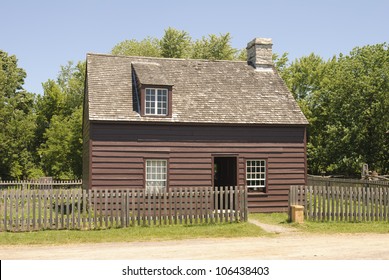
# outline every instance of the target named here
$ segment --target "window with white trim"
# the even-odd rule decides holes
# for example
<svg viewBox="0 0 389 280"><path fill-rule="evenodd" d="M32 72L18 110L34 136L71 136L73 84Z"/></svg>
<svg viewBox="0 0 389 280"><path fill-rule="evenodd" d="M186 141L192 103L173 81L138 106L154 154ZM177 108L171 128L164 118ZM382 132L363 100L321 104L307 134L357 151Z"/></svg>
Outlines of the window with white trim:
<svg viewBox="0 0 389 280"><path fill-rule="evenodd" d="M264 160L259 160L255 159L257 160L247 160L246 163L246 184L248 188L260 188L264 189L266 185L266 161Z"/></svg>
<svg viewBox="0 0 389 280"><path fill-rule="evenodd" d="M145 114L148 115L154 115L167 116L168 114L168 91L167 89L155 88L146 88L145 91Z"/></svg>
<svg viewBox="0 0 389 280"><path fill-rule="evenodd" d="M149 192L157 192L164 191L167 185L167 160L153 159L149 159L151 160L146 160L146 191Z"/></svg>

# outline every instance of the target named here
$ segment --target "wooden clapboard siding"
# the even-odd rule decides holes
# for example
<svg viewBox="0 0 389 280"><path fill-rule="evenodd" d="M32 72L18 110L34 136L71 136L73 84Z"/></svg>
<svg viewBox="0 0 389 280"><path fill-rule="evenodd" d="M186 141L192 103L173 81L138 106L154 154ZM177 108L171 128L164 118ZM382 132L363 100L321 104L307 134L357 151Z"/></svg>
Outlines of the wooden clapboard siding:
<svg viewBox="0 0 389 280"><path fill-rule="evenodd" d="M226 155L237 157L238 185L246 185L245 165L247 159L265 159L267 163L267 186L266 193L248 192L248 203L250 212L286 211L288 204L289 185L306 184L305 126L233 126L162 124L143 124L112 122L99 122L90 123L90 139L89 154L90 158L89 185L91 189L102 188L132 188L141 189L145 187L144 169L145 159L168 159L168 187L183 187L187 188L212 187L213 156Z"/></svg>

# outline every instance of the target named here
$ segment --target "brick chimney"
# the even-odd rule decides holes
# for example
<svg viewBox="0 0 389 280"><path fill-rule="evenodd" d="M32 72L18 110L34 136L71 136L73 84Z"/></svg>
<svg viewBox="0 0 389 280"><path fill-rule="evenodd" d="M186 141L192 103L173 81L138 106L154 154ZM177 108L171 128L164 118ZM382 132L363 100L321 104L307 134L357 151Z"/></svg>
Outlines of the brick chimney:
<svg viewBox="0 0 389 280"><path fill-rule="evenodd" d="M273 66L272 57L272 38L256 38L247 44L247 55L248 63L256 69L256 70L271 71Z"/></svg>

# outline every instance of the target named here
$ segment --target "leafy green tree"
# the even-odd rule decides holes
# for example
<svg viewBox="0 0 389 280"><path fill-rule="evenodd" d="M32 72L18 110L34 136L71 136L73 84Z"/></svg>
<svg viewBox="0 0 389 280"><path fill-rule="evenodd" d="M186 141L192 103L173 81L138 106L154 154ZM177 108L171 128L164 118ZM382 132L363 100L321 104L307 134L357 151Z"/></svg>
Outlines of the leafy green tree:
<svg viewBox="0 0 389 280"><path fill-rule="evenodd" d="M353 49L348 56L339 55L338 61L326 86L324 93L328 95L328 111L331 117L327 119L326 133L333 145L326 150L330 160L329 169L351 174L360 172L360 166L365 162L369 164L369 168L384 173L389 172L389 165L388 140L386 132L389 128L389 50L387 44L378 44L376 45Z"/></svg>
<svg viewBox="0 0 389 280"><path fill-rule="evenodd" d="M49 80L43 84L44 94L38 99L37 106L37 119L36 144L41 162L41 165L47 176L52 176L59 179L72 179L81 177L82 151L82 110L83 92L85 77L85 62L80 62L75 66L70 61L66 66L62 66L60 72L56 81Z"/></svg>
<svg viewBox="0 0 389 280"><path fill-rule="evenodd" d="M191 39L188 33L184 31L180 31L173 28L169 27L160 41L161 56L168 58L187 58L190 54L191 43Z"/></svg>
<svg viewBox="0 0 389 280"><path fill-rule="evenodd" d="M160 41L157 38L148 37L142 41L138 41L134 39L130 40L126 40L115 45L112 50L111 53L115 55L137 56L154 57L161 57Z"/></svg>
<svg viewBox="0 0 389 280"><path fill-rule="evenodd" d="M239 51L231 47L231 35L228 33L219 36L212 34L207 37L204 37L200 40L198 40L194 43L191 58L199 59L222 60L232 60L236 58Z"/></svg>
<svg viewBox="0 0 389 280"><path fill-rule="evenodd" d="M353 176L360 174L362 163L368 163L370 168L382 173L387 173L389 169L388 136L387 132L389 128L389 76L389 53L387 44L378 44L378 45L355 48L348 56L340 55L326 62L314 54L297 60L282 70L281 74L290 89L310 122L308 144L308 164L310 173L319 174L323 171L332 174L341 174Z"/></svg>
<svg viewBox="0 0 389 280"><path fill-rule="evenodd" d="M26 75L25 71L17 66L17 58L13 55L9 56L7 53L0 50L0 177L3 179L24 179L32 177L40 176L42 173L35 163L33 152L33 148L35 127L34 100L34 95L23 90L23 86Z"/></svg>
<svg viewBox="0 0 389 280"><path fill-rule="evenodd" d="M308 98L312 93L318 89L323 78L326 63L322 58L312 53L309 56L300 58L295 60L289 67L285 67L285 56L281 57L278 62L283 64L283 69L280 70L281 75L287 85L297 100Z"/></svg>
<svg viewBox="0 0 389 280"><path fill-rule="evenodd" d="M156 38L148 37L142 41L138 41L134 39L130 40L126 40L114 46L111 52L115 55L140 56L155 57L180 58L208 59L213 60L235 60L244 58L246 55L245 50L239 51L231 47L231 35L228 33L219 35L219 36L213 34L193 42L191 38L187 32L174 29L175 28L167 28L164 35L160 40Z"/></svg>
<svg viewBox="0 0 389 280"><path fill-rule="evenodd" d="M82 148L82 108L78 107L70 116L53 115L50 126L45 132L43 137L47 140L39 147L39 154L41 155L43 168L47 174L56 178L63 179L72 179L81 177L82 167Z"/></svg>
<svg viewBox="0 0 389 280"><path fill-rule="evenodd" d="M288 53L286 52L279 56L278 54L274 53L273 52L272 59L273 63L278 72L283 73L285 68L287 68L289 59L288 58ZM247 58L247 55L246 56Z"/></svg>

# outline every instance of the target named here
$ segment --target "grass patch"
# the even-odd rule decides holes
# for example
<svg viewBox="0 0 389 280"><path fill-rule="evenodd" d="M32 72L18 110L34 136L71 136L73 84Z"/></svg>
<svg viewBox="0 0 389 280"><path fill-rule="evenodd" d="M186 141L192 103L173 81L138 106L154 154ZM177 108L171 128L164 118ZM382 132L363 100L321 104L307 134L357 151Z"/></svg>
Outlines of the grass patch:
<svg viewBox="0 0 389 280"><path fill-rule="evenodd" d="M301 232L312 233L330 234L343 233L389 233L389 222L343 222L329 221L323 222L305 221L304 224L288 223L288 215L285 213L275 213L267 214L257 213L255 214L250 214L249 218L252 219L257 220L263 223L295 228L301 231Z"/></svg>
<svg viewBox="0 0 389 280"><path fill-rule="evenodd" d="M118 242L153 241L176 240L202 238L222 238L255 237L265 236L268 234L256 226L249 223L225 223L221 224L185 225L161 226L155 226L149 227L139 226L126 228L99 230L45 230L33 232L22 232L18 233L8 232L0 232L0 245L30 245L34 244L49 245L59 245L64 244L87 243Z"/></svg>

